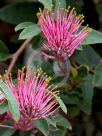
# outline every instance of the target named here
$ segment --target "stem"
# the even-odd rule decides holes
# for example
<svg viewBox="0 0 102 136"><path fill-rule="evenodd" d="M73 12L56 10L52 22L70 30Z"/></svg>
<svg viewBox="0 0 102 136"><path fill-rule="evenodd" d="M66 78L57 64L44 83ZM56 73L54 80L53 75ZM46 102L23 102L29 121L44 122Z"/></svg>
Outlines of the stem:
<svg viewBox="0 0 102 136"><path fill-rule="evenodd" d="M13 126L3 125L0 124L0 127L7 128L15 129L14 128Z"/></svg>
<svg viewBox="0 0 102 136"><path fill-rule="evenodd" d="M31 41L32 39L32 37L28 39L24 41L24 42L18 50L12 55L12 59L10 64L5 75L7 77L8 77L13 68L14 65L16 61L19 56L28 45Z"/></svg>
<svg viewBox="0 0 102 136"><path fill-rule="evenodd" d="M69 75L70 71L71 64L70 63L70 62L69 59L65 60L66 68L65 68L59 63L62 61L57 60L57 63L62 73L63 73L65 77Z"/></svg>
<svg viewBox="0 0 102 136"><path fill-rule="evenodd" d="M64 67L59 63L62 62L57 60L57 63L60 69L64 75L64 79L58 84L57 83L57 87L60 87L64 85L67 81L69 77L70 73L70 67L71 67L69 59L65 60L65 62L66 68L64 70Z"/></svg>
<svg viewBox="0 0 102 136"><path fill-rule="evenodd" d="M59 61L57 61L57 63L60 69L64 75L65 77L66 73L66 72L64 68L60 65Z"/></svg>

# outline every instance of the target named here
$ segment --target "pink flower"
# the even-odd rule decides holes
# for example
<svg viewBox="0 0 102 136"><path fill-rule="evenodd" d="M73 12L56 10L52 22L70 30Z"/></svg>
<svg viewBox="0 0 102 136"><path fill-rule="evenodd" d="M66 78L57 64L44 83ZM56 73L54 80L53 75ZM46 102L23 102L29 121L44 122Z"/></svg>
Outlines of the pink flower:
<svg viewBox="0 0 102 136"><path fill-rule="evenodd" d="M47 50L49 51L52 56L49 56L43 52L43 54L50 58L55 58L59 60L64 60L71 56L72 55L74 51L78 46L87 36L90 30L87 26L80 30L81 25L83 22L83 15L76 16L76 13L73 8L71 11L70 8L66 9L65 8L64 14L62 11L59 5L57 9L57 13L56 17L55 17L53 12L51 8L50 12L46 7L42 13L42 11L40 8L40 12L36 15L38 15L38 21L41 27L42 31L43 32L47 42L45 43L43 43L43 47Z"/></svg>
<svg viewBox="0 0 102 136"><path fill-rule="evenodd" d="M40 69L36 72L35 72L29 68L28 68L25 75L24 70L23 68L21 72L20 70L18 73L18 77L17 86L14 85L12 81L12 78L10 78L6 81L5 81L7 85L14 94L18 102L19 106L20 114L20 118L18 122L14 122L13 126L10 126L10 128L15 127L13 128L24 130L30 130L34 127L33 125L33 121L36 120L40 119L53 114L56 113L59 107L58 108L58 103L55 97L57 95L58 91L53 91L56 89L52 86L54 85L49 85L49 81L52 79L50 77L46 77L48 76ZM12 117L9 112L9 114L12 120L14 118Z"/></svg>

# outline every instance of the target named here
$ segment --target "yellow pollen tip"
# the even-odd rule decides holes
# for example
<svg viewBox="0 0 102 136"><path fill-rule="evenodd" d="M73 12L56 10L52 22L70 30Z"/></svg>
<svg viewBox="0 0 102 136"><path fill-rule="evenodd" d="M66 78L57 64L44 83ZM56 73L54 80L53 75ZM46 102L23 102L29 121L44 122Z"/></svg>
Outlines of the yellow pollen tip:
<svg viewBox="0 0 102 136"><path fill-rule="evenodd" d="M67 10L68 8L68 11L71 7L72 6L68 6Z"/></svg>
<svg viewBox="0 0 102 136"><path fill-rule="evenodd" d="M2 76L0 74L0 79L2 79Z"/></svg>
<svg viewBox="0 0 102 136"><path fill-rule="evenodd" d="M7 70L5 70L5 73L7 73Z"/></svg>
<svg viewBox="0 0 102 136"><path fill-rule="evenodd" d="M20 80L20 78L16 78L19 80Z"/></svg>
<svg viewBox="0 0 102 136"><path fill-rule="evenodd" d="M65 9L65 13L67 10L68 9Z"/></svg>
<svg viewBox="0 0 102 136"><path fill-rule="evenodd" d="M90 26L88 25L87 23L86 27Z"/></svg>
<svg viewBox="0 0 102 136"><path fill-rule="evenodd" d="M38 11L37 16L41 16L41 12L40 14Z"/></svg>
<svg viewBox="0 0 102 136"><path fill-rule="evenodd" d="M92 28L88 28L88 31L91 32L92 32Z"/></svg>
<svg viewBox="0 0 102 136"><path fill-rule="evenodd" d="M76 11L74 11L73 15L76 17Z"/></svg>
<svg viewBox="0 0 102 136"><path fill-rule="evenodd" d="M18 73L22 72L20 71L22 70L18 69Z"/></svg>
<svg viewBox="0 0 102 136"><path fill-rule="evenodd" d="M49 81L50 80L53 78L49 77Z"/></svg>
<svg viewBox="0 0 102 136"><path fill-rule="evenodd" d="M82 19L85 17L82 15L79 17Z"/></svg>
<svg viewBox="0 0 102 136"><path fill-rule="evenodd" d="M73 7L72 10L72 12L76 9Z"/></svg>
<svg viewBox="0 0 102 136"><path fill-rule="evenodd" d="M54 92L54 94L59 95L60 94L60 90L58 90Z"/></svg>
<svg viewBox="0 0 102 136"><path fill-rule="evenodd" d="M45 5L44 10L49 11L48 6L46 6Z"/></svg>
<svg viewBox="0 0 102 136"><path fill-rule="evenodd" d="M25 70L25 66L21 68L23 69L20 71L24 71Z"/></svg>
<svg viewBox="0 0 102 136"><path fill-rule="evenodd" d="M41 8L39 8L39 11L42 12Z"/></svg>
<svg viewBox="0 0 102 136"><path fill-rule="evenodd" d="M47 77L46 82L49 82L49 79Z"/></svg>

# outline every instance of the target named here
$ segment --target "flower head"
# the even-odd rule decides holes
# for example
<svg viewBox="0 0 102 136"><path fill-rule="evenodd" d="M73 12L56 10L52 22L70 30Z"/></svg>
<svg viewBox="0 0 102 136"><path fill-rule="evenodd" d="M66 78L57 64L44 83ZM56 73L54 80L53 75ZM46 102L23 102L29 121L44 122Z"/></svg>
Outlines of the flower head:
<svg viewBox="0 0 102 136"><path fill-rule="evenodd" d="M90 30L87 26L80 30L81 25L83 22L83 15L76 16L76 13L74 9L70 10L70 6L67 10L66 8L63 14L61 7L59 5L57 9L57 14L55 18L54 15L54 14L51 8L50 12L47 8L44 8L44 11L42 12L41 8L40 11L37 15L38 15L38 20L47 42L45 43L43 43L43 47L51 53L52 57L60 60L64 60L71 56L72 55L74 51L78 46L87 36ZM43 53L43 54L48 56L47 54Z"/></svg>
<svg viewBox="0 0 102 136"><path fill-rule="evenodd" d="M17 86L14 85L12 81L12 78L10 78L6 81L5 81L7 85L13 93L15 96L18 102L19 106L20 114L20 118L18 122L15 122L14 120L14 128L20 129L23 130L29 130L33 128L33 121L53 114L56 113L56 112L58 108L58 103L55 97L57 95L58 91L53 91L56 89L52 86L54 85L49 85L49 83L51 79L40 69L36 72L35 72L29 68L28 68L25 75L24 70L24 69L18 72L18 79ZM11 115L10 114L12 120L13 119Z"/></svg>

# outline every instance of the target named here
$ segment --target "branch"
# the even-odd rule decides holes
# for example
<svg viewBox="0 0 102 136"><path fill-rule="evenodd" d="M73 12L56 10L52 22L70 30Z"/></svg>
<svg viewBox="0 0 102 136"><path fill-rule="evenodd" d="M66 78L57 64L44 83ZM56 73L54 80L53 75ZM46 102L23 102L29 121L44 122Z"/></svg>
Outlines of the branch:
<svg viewBox="0 0 102 136"><path fill-rule="evenodd" d="M60 69L64 75L65 76L66 76L66 72L64 68L62 67L59 61L57 61L57 63Z"/></svg>
<svg viewBox="0 0 102 136"><path fill-rule="evenodd" d="M28 45L31 41L32 39L32 37L28 39L24 41L24 42L18 50L12 55L12 59L10 64L5 75L3 76L8 77L13 68L14 65L16 61L19 56Z"/></svg>

